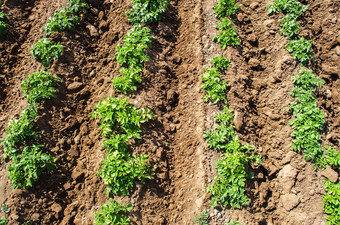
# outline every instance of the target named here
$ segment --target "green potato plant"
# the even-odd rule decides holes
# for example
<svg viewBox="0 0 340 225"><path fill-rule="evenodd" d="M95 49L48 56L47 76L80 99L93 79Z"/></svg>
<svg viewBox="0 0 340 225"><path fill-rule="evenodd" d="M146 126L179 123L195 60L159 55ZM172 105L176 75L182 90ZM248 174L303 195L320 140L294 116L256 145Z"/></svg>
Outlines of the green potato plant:
<svg viewBox="0 0 340 225"><path fill-rule="evenodd" d="M215 14L216 17L220 19L230 16L236 13L236 12L240 7L241 6L237 5L235 0L219 0L217 4L213 7Z"/></svg>
<svg viewBox="0 0 340 225"><path fill-rule="evenodd" d="M127 215L133 208L130 204L128 205L123 206L119 203L111 199L109 204L104 204L101 208L101 213L97 212L95 212L95 225L107 225L111 224L120 225L128 225L130 220L128 216Z"/></svg>
<svg viewBox="0 0 340 225"><path fill-rule="evenodd" d="M267 13L270 14L276 13L279 12L288 13L292 14L297 18L305 11L309 8L308 7L301 4L299 1L295 0L274 0L274 2L273 4L269 4L269 7Z"/></svg>
<svg viewBox="0 0 340 225"><path fill-rule="evenodd" d="M200 215L194 217L193 222L198 225L209 225L209 220L210 216L208 212L205 210L203 210L200 214Z"/></svg>
<svg viewBox="0 0 340 225"><path fill-rule="evenodd" d="M224 57L220 56L217 56L213 58L211 63L217 70L222 71L226 70L231 64L231 61L228 59Z"/></svg>
<svg viewBox="0 0 340 225"><path fill-rule="evenodd" d="M21 85L24 95L29 103L34 105L38 105L44 100L54 98L56 94L56 91L55 86L62 81L61 80L61 79L52 75L51 73L43 71L42 71L31 74L27 79L23 81Z"/></svg>
<svg viewBox="0 0 340 225"><path fill-rule="evenodd" d="M12 188L23 188L25 189L32 186L34 182L38 181L40 175L43 169L51 170L55 170L55 159L51 156L47 154L41 152L40 149L43 145L34 145L30 146L27 146L23 149L22 153L12 158L12 164L8 167L9 173L9 177L12 182Z"/></svg>
<svg viewBox="0 0 340 225"><path fill-rule="evenodd" d="M328 180L325 180L324 189L325 187L326 194L322 196L323 202L324 212L328 215L327 220L327 225L335 225L339 224L340 218L340 183L334 183Z"/></svg>
<svg viewBox="0 0 340 225"><path fill-rule="evenodd" d="M133 2L132 8L131 11L126 13L128 15L130 23L132 24L151 23L160 20L160 14L164 13L166 10L169 3L169 0L132 0Z"/></svg>
<svg viewBox="0 0 340 225"><path fill-rule="evenodd" d="M222 18L220 23L217 25L217 29L219 30L218 34L214 37L213 36L213 41L216 42L220 43L222 49L224 49L228 46L233 46L240 45L241 41L237 36L236 27L232 26L233 22L227 18Z"/></svg>
<svg viewBox="0 0 340 225"><path fill-rule="evenodd" d="M211 101L214 104L218 104L216 103L222 102L226 103L227 101L226 97L226 93L225 93L228 86L228 82L221 79L221 75L220 71L216 68L208 68L202 77L202 83L201 88L203 88L204 89L206 93L204 97L204 101L207 102Z"/></svg>
<svg viewBox="0 0 340 225"><path fill-rule="evenodd" d="M296 40L298 37L298 31L300 28L300 24L297 22L294 14L287 14L285 17L279 20L280 26L283 28L279 30L280 34L285 36L289 39Z"/></svg>
<svg viewBox="0 0 340 225"><path fill-rule="evenodd" d="M137 88L134 83L140 83L142 80L139 74L142 72L144 64L149 58L145 52L145 49L151 45L152 41L152 36L149 28L144 27L138 24L134 26L129 32L123 39L123 45L117 45L116 53L115 58L120 66L124 66L120 70L121 76L118 76L112 79L113 85L116 91L120 91L126 94L131 91L135 91Z"/></svg>
<svg viewBox="0 0 340 225"><path fill-rule="evenodd" d="M60 43L54 44L47 38L42 38L44 39L40 39L31 49L30 52L33 57L38 60L41 61L44 67L50 67L51 65L51 61L56 60L60 57L64 49L62 45Z"/></svg>
<svg viewBox="0 0 340 225"><path fill-rule="evenodd" d="M314 60L315 58L313 54L312 43L312 41L309 41L304 38L305 37L300 37L299 39L290 41L286 49L290 52L293 58L294 59L298 60L302 65L307 66L309 62Z"/></svg>
<svg viewBox="0 0 340 225"><path fill-rule="evenodd" d="M8 28L12 27L3 20L6 20L7 19L7 15L5 13L1 12L0 13L0 36L7 34L7 33Z"/></svg>

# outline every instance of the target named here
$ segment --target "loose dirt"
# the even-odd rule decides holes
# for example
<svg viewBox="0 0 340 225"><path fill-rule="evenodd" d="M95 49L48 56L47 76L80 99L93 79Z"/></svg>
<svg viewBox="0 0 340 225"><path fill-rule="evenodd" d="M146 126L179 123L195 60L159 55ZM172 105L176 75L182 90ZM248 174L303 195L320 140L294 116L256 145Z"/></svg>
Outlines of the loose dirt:
<svg viewBox="0 0 340 225"><path fill-rule="evenodd" d="M216 33L215 27L218 22L214 16L212 8L217 2L212 0L185 0L171 2L162 20L149 26L155 38L151 48L147 50L150 59L145 66L142 83L136 92L129 96L131 104L152 109L156 118L144 125L142 139L131 142L131 151L135 154L150 154L150 163L157 166L155 179L136 184L130 196L116 198L125 203L132 203L134 208L130 216L132 224L193 224L192 219L206 208L211 216L211 224L224 224L231 219L247 224L325 224L322 203L323 179L310 162L305 162L302 156L292 151L289 121L293 117L286 109L292 100L289 94L293 86L291 79L301 69L285 49L288 40L279 34L278 20L282 15L268 16L266 12L269 1L264 2L241 0L242 7L234 18L242 42L240 46L223 50L211 40ZM53 36L53 40L61 42L65 48L64 54L48 71L63 79L56 98L45 102L39 109L36 130L43 131L42 140L46 151L57 158L57 170L43 175L35 186L27 190L11 190L7 172L8 162L0 159L0 204L6 203L11 209L9 224L19 224L29 221L33 224L94 224L94 214L108 199L105 193L105 186L96 174L106 153L101 151L102 141L97 122L90 117L94 105L107 96L124 96L114 93L110 79L118 74L119 67L113 59L116 47L130 28L125 12L129 10L130 2L114 0L89 0L90 10L83 18L81 25L72 31ZM208 149L202 136L203 131L214 127L213 116L220 108L203 102L203 92L200 88L202 75L213 57L221 54L233 62L224 75L230 86L227 95L229 106L235 113L234 125L241 140L255 146L257 153L262 155L264 162L259 169L249 168L255 175L247 184L247 193L251 200L250 206L240 210L210 207L206 188L216 174L214 167L221 154ZM57 1L38 0L34 1L8 0L2 8L8 15L12 27L8 35L0 38L0 130L3 138L9 121L19 116L27 104L22 94L20 84L29 74L44 69L29 53L30 47L44 36L43 27L56 10L67 4L67 0ZM322 142L338 149L339 141L339 91L340 22L340 6L338 2L317 0L307 3L309 9L301 20L301 34L311 39L314 43L316 59L314 66L315 73L327 82L317 92L318 101L328 120L322 134Z"/></svg>

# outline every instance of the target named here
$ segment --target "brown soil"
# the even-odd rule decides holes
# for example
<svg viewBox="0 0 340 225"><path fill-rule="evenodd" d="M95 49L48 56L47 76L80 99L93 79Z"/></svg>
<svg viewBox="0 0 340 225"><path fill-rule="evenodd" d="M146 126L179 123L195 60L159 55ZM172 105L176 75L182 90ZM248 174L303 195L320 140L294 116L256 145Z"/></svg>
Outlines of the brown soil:
<svg viewBox="0 0 340 225"><path fill-rule="evenodd" d="M285 49L288 40L279 34L278 20L282 15L268 16L266 12L269 1L264 2L241 0L242 8L234 19L242 41L241 46L224 50L210 40L216 33L215 26L217 22L211 8L217 2L210 0L174 0L170 5L161 22L149 26L155 38L148 52L150 59L146 64L142 83L138 88L138 92L129 96L131 103L139 107L149 107L154 113L155 119L144 126L143 139L131 143L134 154L150 154L150 163L158 166L155 179L142 183L137 183L130 196L118 199L135 207L130 217L133 224L193 224L192 218L206 208L212 217L211 224L224 224L232 218L246 224L325 224L322 203L323 179L318 171L300 155L292 152L289 121L293 116L285 109L293 99L288 95L292 88L291 76L296 75L300 68ZM105 186L96 174L105 153L101 151L102 139L96 122L89 117L93 107L103 98L115 95L110 81L118 72L119 67L113 59L116 44L120 43L130 27L125 14L131 3L117 0L88 0L91 10L82 20L82 24L73 31L53 36L54 40L61 42L65 48L64 56L48 70L63 80L58 90L57 98L47 101L41 106L36 131L45 130L41 140L46 146L45 150L57 158L57 170L50 173L45 173L34 187L27 190L11 190L7 169L9 163L0 159L0 204L5 203L11 208L10 224L18 224L28 221L38 224L93 224L94 214L108 199L105 194ZM216 174L214 166L221 155L208 149L202 135L204 130L213 127L213 114L219 110L216 106L204 103L200 78L214 56L220 54L227 57L233 61L225 76L231 86L227 95L230 108L235 112L235 125L241 140L252 144L265 160L260 169L251 169L255 177L247 185L247 192L251 199L251 205L241 210L210 208L206 188ZM44 68L28 54L30 47L44 35L42 29L48 18L59 8L66 5L68 1L26 0L8 0L2 8L7 12L12 26L8 35L0 38L0 128L3 138L9 121L18 116L27 104L21 92L20 84L28 75ZM339 144L339 63L340 47L340 7L339 3L329 0L318 0L308 3L309 9L301 21L301 34L313 40L316 55L315 68L316 74L327 81L317 94L319 104L327 117L326 127L322 133L322 142L337 148ZM90 32L90 26L94 26L99 35Z"/></svg>

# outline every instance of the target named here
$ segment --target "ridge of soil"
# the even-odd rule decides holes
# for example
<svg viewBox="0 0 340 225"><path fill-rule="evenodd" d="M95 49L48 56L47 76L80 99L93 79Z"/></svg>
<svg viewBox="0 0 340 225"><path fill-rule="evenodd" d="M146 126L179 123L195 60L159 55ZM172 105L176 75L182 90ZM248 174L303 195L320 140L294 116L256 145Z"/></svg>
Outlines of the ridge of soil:
<svg viewBox="0 0 340 225"><path fill-rule="evenodd" d="M206 208L211 216L211 224L223 224L232 219L247 224L325 224L322 204L323 182L320 173L300 155L291 150L291 129L288 122L292 118L288 111L283 110L293 99L288 95L293 86L291 76L296 75L300 68L285 49L288 40L279 34L278 20L282 15L268 16L266 12L269 1L240 0L241 8L234 19L243 43L239 46L221 51L219 44L211 41L216 32L215 27L218 21L214 18L212 7L217 2L210 0L173 0L162 20L149 26L155 38L151 47L147 51L150 58L144 69L143 80L136 93L129 95L130 103L140 107L149 107L154 113L155 119L143 126L142 140L131 141L131 151L135 154L150 154L150 164L157 166L155 179L141 183L137 182L130 196L115 198L125 203L131 203L134 207L130 217L132 224L193 224L192 219ZM41 142L45 145L45 151L57 158L57 170L41 176L40 180L34 187L27 190L11 190L7 171L8 163L0 158L0 204L6 203L11 209L9 224L16 224L30 221L34 224L94 224L94 214L108 199L105 193L105 186L96 174L105 155L102 151L102 139L96 121L90 118L93 107L101 100L109 96L115 96L110 79L118 74L119 67L113 59L116 47L130 28L125 12L129 10L131 3L115 0L89 0L90 10L83 18L81 25L72 31L53 36L53 40L61 42L65 48L64 55L47 70L63 79L56 98L45 102L39 109L36 130L44 131ZM259 169L251 169L255 177L247 183L247 192L251 199L251 205L241 210L210 207L206 189L216 174L214 167L221 154L208 149L202 136L203 131L214 127L213 116L219 109L215 106L203 102L203 92L200 88L202 75L213 57L222 54L233 62L224 75L230 86L227 95L229 107L234 110L235 117L234 124L241 140L252 144L265 160ZM21 92L20 83L30 74L44 68L29 55L30 47L44 35L42 30L48 19L56 10L67 4L67 0L59 1L38 0L33 2L21 0L8 0L3 7L13 27L7 36L0 37L0 128L3 138L9 121L19 116L27 104ZM317 93L318 101L327 118L327 123L322 135L323 143L339 148L339 86L340 26L338 21L340 9L338 2L318 0L308 3L309 9L301 20L301 34L312 39L316 51L315 73L327 82Z"/></svg>

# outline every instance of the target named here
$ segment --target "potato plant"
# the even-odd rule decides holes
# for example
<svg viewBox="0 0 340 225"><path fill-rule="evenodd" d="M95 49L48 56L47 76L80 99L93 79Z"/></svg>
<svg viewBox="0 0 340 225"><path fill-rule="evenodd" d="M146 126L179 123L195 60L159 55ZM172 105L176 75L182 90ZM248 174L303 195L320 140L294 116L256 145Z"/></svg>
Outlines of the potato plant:
<svg viewBox="0 0 340 225"><path fill-rule="evenodd" d="M308 7L301 4L299 1L295 0L274 0L274 2L273 4L269 4L268 13L269 14L280 12L287 13L294 15L295 19L299 17L302 13L308 9Z"/></svg>
<svg viewBox="0 0 340 225"><path fill-rule="evenodd" d="M289 39L293 39L294 40L298 38L298 30L300 29L300 25L296 20L295 16L292 14L287 14L285 17L279 20L279 23L282 28L281 30L280 28L280 34L285 36Z"/></svg>
<svg viewBox="0 0 340 225"><path fill-rule="evenodd" d="M236 4L236 1L234 0L219 0L217 4L213 7L215 14L216 17L220 19L230 16L236 13L237 9L239 9L240 6Z"/></svg>
<svg viewBox="0 0 340 225"><path fill-rule="evenodd" d="M5 13L1 12L0 13L0 36L7 34L7 32L8 28L12 27L7 23L6 22L5 20L7 19L7 15Z"/></svg>
<svg viewBox="0 0 340 225"><path fill-rule="evenodd" d="M227 18L222 18L220 23L217 25L217 29L219 30L218 34L213 38L213 41L220 43L222 49L224 49L228 46L233 46L240 45L241 41L237 36L236 27L232 26L233 22Z"/></svg>
<svg viewBox="0 0 340 225"><path fill-rule="evenodd" d="M327 215L328 213L327 221L327 225L334 225L339 224L340 218L340 183L334 183L328 180L325 180L324 189L325 187L326 194L322 196L323 202L324 211Z"/></svg>
<svg viewBox="0 0 340 225"><path fill-rule="evenodd" d="M314 161L318 165L323 162L324 156L320 141L321 137L319 133L323 128L325 121L325 117L322 111L318 107L314 93L317 87L322 85L325 82L316 77L311 70L302 69L297 76L292 78L295 86L291 92L291 95L296 99L291 104L291 109L295 117L295 119L289 122L294 130L290 135L294 138L292 146L293 150L303 153L307 161Z"/></svg>
<svg viewBox="0 0 340 225"><path fill-rule="evenodd" d="M64 7L58 10L53 16L48 19L48 23L46 24L44 28L46 33L46 37L48 37L52 34L56 32L61 32L67 30L73 30L75 26L79 24L80 22L80 18L78 14L81 13L85 13L88 7L87 3L83 0L70 0L68 4L69 5L68 7Z"/></svg>
<svg viewBox="0 0 340 225"><path fill-rule="evenodd" d="M201 211L200 215L194 217L193 222L197 225L209 225L209 221L210 217L209 213L205 210L204 210L202 211Z"/></svg>
<svg viewBox="0 0 340 225"><path fill-rule="evenodd" d="M220 71L216 68L208 68L202 77L202 83L201 88L203 88L204 89L206 93L204 97L204 101L206 102L210 101L214 104L221 102L227 103L226 94L226 90L228 86L228 82L221 79L221 75Z"/></svg>
<svg viewBox="0 0 340 225"><path fill-rule="evenodd" d="M227 68L231 65L231 61L228 59L221 56L217 56L213 58L211 63L217 70L222 71L227 70Z"/></svg>
<svg viewBox="0 0 340 225"><path fill-rule="evenodd" d="M104 204L101 208L101 213L97 212L95 212L95 225L105 225L109 224L122 225L128 225L130 220L129 219L127 214L131 211L133 207L131 205L127 205L123 206L119 203L111 199L109 204Z"/></svg>
<svg viewBox="0 0 340 225"><path fill-rule="evenodd" d="M124 67L120 69L121 76L118 76L112 79L113 85L116 91L120 91L125 94L128 92L135 91L137 88L134 83L139 83L142 81L140 75L143 69L144 64L149 58L144 50L150 46L153 38L150 32L150 29L142 26L143 25L135 25L123 39L123 45L119 45L117 46L115 58L120 66Z"/></svg>
<svg viewBox="0 0 340 225"><path fill-rule="evenodd" d="M12 182L12 188L23 188L25 189L32 186L34 182L38 181L40 175L45 168L48 170L55 170L55 159L51 156L42 152L40 149L43 145L33 145L31 146L27 146L23 149L22 153L12 157L12 164L10 164L8 168L9 172L9 177Z"/></svg>
<svg viewBox="0 0 340 225"><path fill-rule="evenodd" d="M309 41L304 38L305 37L300 37L299 39L290 41L286 49L290 52L293 58L294 59L298 60L302 65L307 66L309 62L314 60L315 58L313 54L312 43L312 41Z"/></svg>
<svg viewBox="0 0 340 225"><path fill-rule="evenodd" d="M50 67L51 65L51 61L53 60L57 60L61 55L64 49L62 45L60 43L54 44L47 38L42 38L44 39L40 39L31 49L30 52L33 57L38 60L41 61L44 67Z"/></svg>
<svg viewBox="0 0 340 225"><path fill-rule="evenodd" d="M44 100L54 98L56 94L56 91L55 86L62 81L61 80L61 79L52 75L51 73L43 71L42 71L35 73L31 74L28 78L23 81L21 85L24 95L29 103L34 105L38 105Z"/></svg>
<svg viewBox="0 0 340 225"><path fill-rule="evenodd" d="M110 194L119 195L128 195L136 180L138 180L142 182L147 179L152 179L153 175L152 171L148 163L148 155L143 155L130 157L128 154L124 154L117 151L109 152L102 163L102 166L98 173L99 175L107 186L107 195L110 196Z"/></svg>
<svg viewBox="0 0 340 225"><path fill-rule="evenodd" d="M133 4L130 12L127 12L128 17L131 24L152 23L152 22L160 20L160 14L164 13L166 10L169 3L169 0L132 0Z"/></svg>

